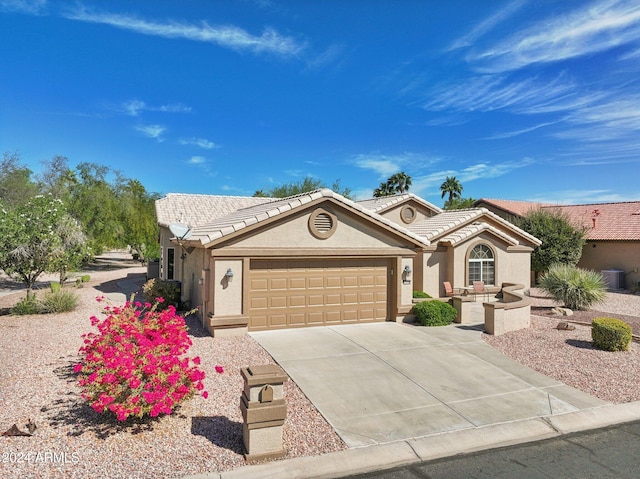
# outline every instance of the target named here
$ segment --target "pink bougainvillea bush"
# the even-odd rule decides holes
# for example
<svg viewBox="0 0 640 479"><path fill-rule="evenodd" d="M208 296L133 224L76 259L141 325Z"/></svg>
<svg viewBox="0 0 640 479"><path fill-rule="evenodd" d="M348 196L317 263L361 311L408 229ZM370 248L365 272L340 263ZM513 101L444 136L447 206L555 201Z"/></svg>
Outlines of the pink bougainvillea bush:
<svg viewBox="0 0 640 479"><path fill-rule="evenodd" d="M198 392L205 398L209 395L204 389L203 381L205 374L199 367L200 361L198 357L190 358L185 355L192 343L188 335L184 318L178 315L173 305L163 310L157 309L157 304L163 302L163 298L156 298L156 305L127 302L123 307L104 306L106 318L101 320L94 316L90 322L99 330L84 335L84 345L79 352L83 359L73 368L79 377L78 382L82 389L82 397L88 401L93 409L99 413L112 412L120 422L132 416L141 418L147 415L153 417L163 414L171 414L174 408ZM216 372L223 372L222 366L216 366Z"/></svg>

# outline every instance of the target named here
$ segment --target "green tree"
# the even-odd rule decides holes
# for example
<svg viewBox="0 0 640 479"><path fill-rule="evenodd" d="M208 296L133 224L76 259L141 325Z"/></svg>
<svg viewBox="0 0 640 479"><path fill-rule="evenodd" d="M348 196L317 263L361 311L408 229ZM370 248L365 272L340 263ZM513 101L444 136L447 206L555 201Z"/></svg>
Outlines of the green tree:
<svg viewBox="0 0 640 479"><path fill-rule="evenodd" d="M73 190L78 186L78 179L73 170L68 167L68 160L65 156L56 155L50 160L43 161L44 168L42 172L38 177L40 189L43 194L50 194L57 198L61 199L66 206L70 205Z"/></svg>
<svg viewBox="0 0 640 479"><path fill-rule="evenodd" d="M55 234L59 240L55 242L51 252L50 264L47 271L51 272L55 272L59 274L59 281L61 285L68 279L68 272L77 270L83 263L91 257L91 252L88 246L86 237L83 232L80 223L68 214L64 214L55 226Z"/></svg>
<svg viewBox="0 0 640 479"><path fill-rule="evenodd" d="M321 179L317 179L309 177L305 177L304 179L296 182L287 183L275 186L269 190L265 191L261 189L256 191L253 196L258 197L284 198L301 194L327 187L325 183ZM338 178L333 184L331 189L337 193L348 198L350 197L351 190L348 188L342 187Z"/></svg>
<svg viewBox="0 0 640 479"><path fill-rule="evenodd" d="M399 172L389 177L386 181L381 183L379 187L374 190L373 195L375 197L382 197L397 194L403 194L408 191L412 183L411 177L404 172Z"/></svg>
<svg viewBox="0 0 640 479"><path fill-rule="evenodd" d="M454 210L459 209L472 208L474 203L476 200L472 198L454 198L451 200L446 200L444 204L443 209L448 210Z"/></svg>
<svg viewBox="0 0 640 479"><path fill-rule="evenodd" d="M32 170L21 164L19 153L9 153L5 152L0 163L0 200L5 206L10 207L18 206L39 193L38 186L31 179Z"/></svg>
<svg viewBox="0 0 640 479"><path fill-rule="evenodd" d="M53 270L52 258L55 251L61 248L61 240L57 233L57 226L65 215L64 207L61 201L48 196L35 196L25 203L14 208L2 209L0 213L0 267L9 275L17 278L24 283L27 289L27 296L30 296L34 285L38 278L43 272Z"/></svg>
<svg viewBox="0 0 640 479"><path fill-rule="evenodd" d="M76 169L77 182L71 189L71 195L70 204L68 209L71 215L80 221L83 229L89 240L89 244L94 254L99 254L106 248L127 246L125 238L121 209L115 186L107 181L107 175L111 172L108 167L92 163L80 163Z"/></svg>
<svg viewBox="0 0 640 479"><path fill-rule="evenodd" d="M440 188L441 192L441 199L448 195L448 200L450 203L456 198L460 198L463 188L461 184L454 175L453 177L447 177L445 181L441 184Z"/></svg>
<svg viewBox="0 0 640 479"><path fill-rule="evenodd" d="M155 194L149 194L138 180L127 180L119 190L119 200L122 216L121 220L124 231L124 240L138 255L141 262L145 262L148 258L159 257L158 230L155 208L155 202L160 196Z"/></svg>
<svg viewBox="0 0 640 479"><path fill-rule="evenodd" d="M539 208L530 211L517 221L517 226L541 240L542 244L534 249L531 256L531 267L537 277L539 273L548 271L552 265L557 264L575 266L581 257L583 245L585 244L585 228L574 226L566 215L558 209Z"/></svg>

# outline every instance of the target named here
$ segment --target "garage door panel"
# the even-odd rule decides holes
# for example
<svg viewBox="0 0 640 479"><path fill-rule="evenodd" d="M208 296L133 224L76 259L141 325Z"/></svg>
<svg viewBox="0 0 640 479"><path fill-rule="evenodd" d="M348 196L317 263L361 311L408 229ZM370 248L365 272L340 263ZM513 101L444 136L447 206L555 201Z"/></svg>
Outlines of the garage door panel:
<svg viewBox="0 0 640 479"><path fill-rule="evenodd" d="M306 289L306 279L303 275L302 277L298 277L290 278L289 283L289 288L292 289L298 289L302 290Z"/></svg>
<svg viewBox="0 0 640 479"><path fill-rule="evenodd" d="M289 303L291 307L305 307L306 305L306 297L305 295L301 295L295 294L297 295L292 295L291 294Z"/></svg>
<svg viewBox="0 0 640 479"><path fill-rule="evenodd" d="M258 330L310 326L315 325L383 321L387 319L387 285L388 263L386 259L350 259L308 260L252 260L249 275L250 296L249 301L250 330Z"/></svg>

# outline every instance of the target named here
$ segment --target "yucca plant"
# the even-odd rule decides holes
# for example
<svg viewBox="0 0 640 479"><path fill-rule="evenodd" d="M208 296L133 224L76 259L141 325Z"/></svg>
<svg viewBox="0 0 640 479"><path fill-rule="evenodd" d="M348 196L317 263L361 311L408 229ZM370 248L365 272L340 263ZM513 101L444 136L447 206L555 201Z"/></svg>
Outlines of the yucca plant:
<svg viewBox="0 0 640 479"><path fill-rule="evenodd" d="M603 276L599 273L592 270L581 269L574 266L562 264L556 264L551 266L547 272L543 274L540 280L540 287L554 298L556 301L561 302L568 308L574 310L587 310L594 304L604 300L606 296L606 285Z"/></svg>

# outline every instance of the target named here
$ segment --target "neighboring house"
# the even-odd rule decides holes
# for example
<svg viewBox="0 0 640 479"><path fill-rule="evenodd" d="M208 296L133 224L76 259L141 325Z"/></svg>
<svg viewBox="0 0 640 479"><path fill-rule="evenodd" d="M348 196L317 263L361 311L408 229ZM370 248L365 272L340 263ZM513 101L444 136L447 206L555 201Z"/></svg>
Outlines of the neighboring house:
<svg viewBox="0 0 640 479"><path fill-rule="evenodd" d="M540 241L484 208L444 211L415 195L408 194L355 202L326 188L283 199L170 194L156 202L161 248L161 278L179 280L182 287L182 300L199 309L203 323L212 334L331 324L399 320L411 312L413 290L422 290L435 297L444 296L443 281L450 281L454 287L469 286L473 280L482 280L488 285L500 285L504 282L522 283L529 288L531 251Z"/></svg>
<svg viewBox="0 0 640 479"><path fill-rule="evenodd" d="M528 202L491 199L479 199L474 205L478 207L484 207L511 221L533 209L554 209L566 214L573 224L584 228L586 241L578 267L605 272L605 276L613 289L623 288L628 289L640 287L640 201L631 202L601 203L577 205L556 205Z"/></svg>

